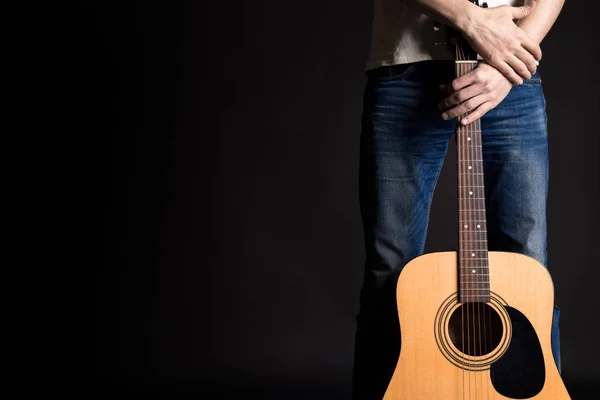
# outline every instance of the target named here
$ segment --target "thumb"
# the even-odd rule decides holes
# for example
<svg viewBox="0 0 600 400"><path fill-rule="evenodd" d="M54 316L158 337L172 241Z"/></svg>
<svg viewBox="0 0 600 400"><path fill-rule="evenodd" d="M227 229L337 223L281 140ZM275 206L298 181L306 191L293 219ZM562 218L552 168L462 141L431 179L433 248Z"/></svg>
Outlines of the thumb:
<svg viewBox="0 0 600 400"><path fill-rule="evenodd" d="M516 7L511 7L512 11L512 15L513 19L521 19L531 14L535 8L536 4L536 1L532 1L527 4L522 6Z"/></svg>

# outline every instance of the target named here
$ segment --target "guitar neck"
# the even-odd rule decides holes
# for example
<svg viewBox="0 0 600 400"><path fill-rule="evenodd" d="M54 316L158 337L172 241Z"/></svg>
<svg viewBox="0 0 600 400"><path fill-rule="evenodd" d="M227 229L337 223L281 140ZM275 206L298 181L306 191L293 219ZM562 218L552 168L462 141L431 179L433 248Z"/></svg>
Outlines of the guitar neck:
<svg viewBox="0 0 600 400"><path fill-rule="evenodd" d="M489 268L485 203L484 177L483 173L481 128L480 121L478 120L466 126L459 124L456 134L458 171L459 241L458 277L460 302L490 302ZM477 65L477 61L456 61L456 75L459 77L473 70ZM457 119L461 120L466 114Z"/></svg>

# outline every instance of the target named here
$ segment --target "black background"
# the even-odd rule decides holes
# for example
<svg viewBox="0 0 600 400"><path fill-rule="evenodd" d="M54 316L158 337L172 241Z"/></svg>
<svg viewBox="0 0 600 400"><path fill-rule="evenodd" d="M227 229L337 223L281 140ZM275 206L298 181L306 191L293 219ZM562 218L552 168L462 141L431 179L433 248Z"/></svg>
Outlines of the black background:
<svg viewBox="0 0 600 400"><path fill-rule="evenodd" d="M72 106L93 149L93 196L100 205L89 212L102 213L103 240L89 257L103 260L96 270L94 381L87 393L105 396L113 394L167 398L230 398L246 396L274 399L349 399L355 316L362 275L363 249L357 197L358 140L365 64L369 46L373 3L332 0L294 2L261 0L249 2L151 1L82 3L66 44L71 49L69 70L75 79ZM563 377L574 399L590 399L600 377L598 362L597 282L600 277L597 259L599 157L599 94L596 2L570 1L542 45L544 55L540 67L548 106L551 173L549 204L549 267L555 282L556 300L561 309ZM454 155L451 147L436 193L426 251L453 250L457 247Z"/></svg>

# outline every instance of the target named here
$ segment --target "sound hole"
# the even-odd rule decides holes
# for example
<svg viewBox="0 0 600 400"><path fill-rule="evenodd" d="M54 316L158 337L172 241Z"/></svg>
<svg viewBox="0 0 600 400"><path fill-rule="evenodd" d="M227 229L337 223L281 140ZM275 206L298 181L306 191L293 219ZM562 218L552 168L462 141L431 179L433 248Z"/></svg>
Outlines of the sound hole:
<svg viewBox="0 0 600 400"><path fill-rule="evenodd" d="M451 341L458 350L470 356L482 356L488 354L498 346L502 337L503 329L500 317L494 309L485 303L465 303L458 307L453 313L450 318L448 327Z"/></svg>

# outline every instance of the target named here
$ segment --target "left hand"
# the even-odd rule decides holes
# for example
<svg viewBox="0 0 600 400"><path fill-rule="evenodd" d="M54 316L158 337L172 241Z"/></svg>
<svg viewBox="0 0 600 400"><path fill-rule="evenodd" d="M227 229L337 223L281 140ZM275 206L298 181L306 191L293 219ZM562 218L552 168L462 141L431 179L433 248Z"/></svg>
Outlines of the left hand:
<svg viewBox="0 0 600 400"><path fill-rule="evenodd" d="M472 112L459 122L463 125L467 125L477 120L490 110L497 106L508 94L512 88L512 84L503 74L493 67L481 61L474 70L454 80L449 85L440 85L440 91L452 94L439 103L438 107L442 110L447 110L442 115L442 119L447 119L459 117L465 113Z"/></svg>

